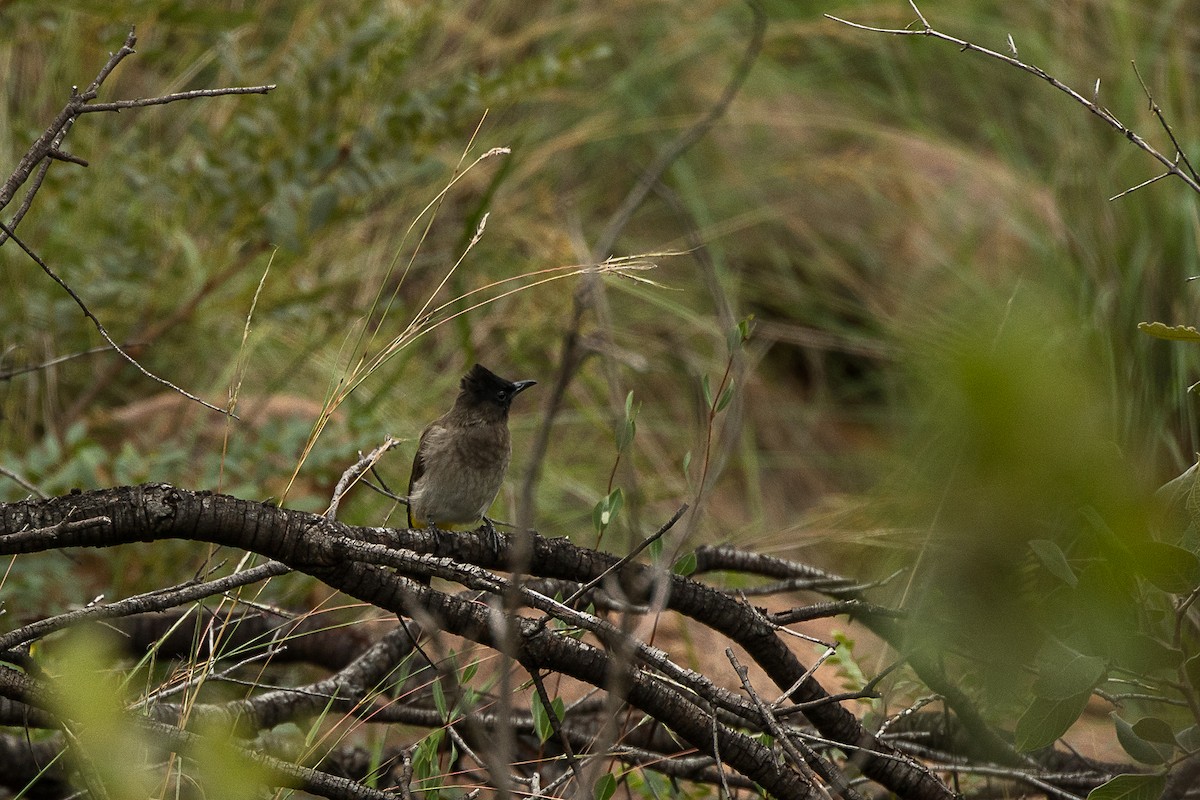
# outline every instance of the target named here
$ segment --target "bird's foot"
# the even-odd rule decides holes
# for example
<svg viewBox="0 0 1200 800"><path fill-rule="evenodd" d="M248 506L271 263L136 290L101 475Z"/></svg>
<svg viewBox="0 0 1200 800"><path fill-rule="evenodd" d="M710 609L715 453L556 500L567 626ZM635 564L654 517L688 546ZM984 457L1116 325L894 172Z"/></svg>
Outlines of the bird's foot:
<svg viewBox="0 0 1200 800"><path fill-rule="evenodd" d="M504 542L501 535L496 528L494 522L488 517L484 515L482 527L479 529L485 538L485 543L488 548L498 556L503 552Z"/></svg>

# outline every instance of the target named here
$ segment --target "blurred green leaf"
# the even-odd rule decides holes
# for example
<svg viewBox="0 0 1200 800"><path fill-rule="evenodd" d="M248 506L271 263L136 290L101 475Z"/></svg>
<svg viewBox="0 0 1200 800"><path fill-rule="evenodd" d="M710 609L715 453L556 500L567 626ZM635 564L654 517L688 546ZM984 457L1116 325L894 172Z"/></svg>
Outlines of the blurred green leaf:
<svg viewBox="0 0 1200 800"><path fill-rule="evenodd" d="M71 730L77 747L69 750L70 757L76 762L84 775L102 784L97 789L113 800L142 800L154 793L153 779L146 769L148 758L157 758L149 740L129 721L122 699L126 694L119 671L115 669L116 650L112 640L93 628L80 628L67 633L55 662L47 668L53 689L51 698L55 715Z"/></svg>
<svg viewBox="0 0 1200 800"><path fill-rule="evenodd" d="M651 542L647 549L648 554L652 562L657 563L661 560L665 545L661 537Z"/></svg>
<svg viewBox="0 0 1200 800"><path fill-rule="evenodd" d="M1170 326L1160 322L1147 323L1141 321L1137 326L1139 330L1156 338L1179 341L1200 341L1200 332L1195 327L1182 325Z"/></svg>
<svg viewBox="0 0 1200 800"><path fill-rule="evenodd" d="M1067 731L1081 715L1092 693L1088 691L1069 697L1053 699L1036 698L1018 720L1015 732L1015 745L1020 752L1028 752L1051 745Z"/></svg>
<svg viewBox="0 0 1200 800"><path fill-rule="evenodd" d="M623 505L623 493L619 487L614 489L611 493L597 502L593 509L592 518L594 529L599 533L604 531L616 518Z"/></svg>
<svg viewBox="0 0 1200 800"><path fill-rule="evenodd" d="M1137 572L1148 581L1164 591L1175 594L1186 594L1200 585L1200 558L1186 549L1162 542L1146 541L1131 545L1134 565Z"/></svg>
<svg viewBox="0 0 1200 800"><path fill-rule="evenodd" d="M1158 800L1166 784L1166 776L1159 774L1126 774L1116 776L1100 786L1092 790L1087 796L1087 800Z"/></svg>
<svg viewBox="0 0 1200 800"><path fill-rule="evenodd" d="M431 687L433 699L437 710L442 719L446 719L449 711L446 698L445 693L440 680L434 680Z"/></svg>
<svg viewBox="0 0 1200 800"><path fill-rule="evenodd" d="M627 395L625 403L623 424L618 430L616 443L618 452L623 452L636 436L636 421L640 408L640 403L635 407L633 403L633 394L631 390Z"/></svg>
<svg viewBox="0 0 1200 800"><path fill-rule="evenodd" d="M718 413L724 410L732 400L734 394L733 387L729 386L723 391L721 396L718 401L715 409Z"/></svg>
<svg viewBox="0 0 1200 800"><path fill-rule="evenodd" d="M189 753L195 761L196 771L195 779L198 787L203 789L205 796L227 798L231 800L255 800L263 796L263 787L272 785L270 772L263 767L244 757L237 747L239 741L230 730L223 730L214 726L202 726L196 744Z"/></svg>
<svg viewBox="0 0 1200 800"><path fill-rule="evenodd" d="M1043 539L1034 539L1029 541L1029 546L1047 570L1068 585L1074 587L1078 585L1078 578L1060 547L1054 541Z"/></svg>
<svg viewBox="0 0 1200 800"><path fill-rule="evenodd" d="M1177 734L1176 741L1180 748L1186 751L1191 752L1200 751L1200 725L1194 724L1184 729Z"/></svg>
<svg viewBox="0 0 1200 800"><path fill-rule="evenodd" d="M1039 698L1050 700L1063 700L1091 692L1105 676L1106 668L1104 660L1097 657L1084 655L1051 638L1039 656L1038 676L1032 687Z"/></svg>
<svg viewBox="0 0 1200 800"><path fill-rule="evenodd" d="M697 567L697 559L694 551L683 554L677 558L672 567L672 571L676 574L682 576L689 576L693 574Z"/></svg>

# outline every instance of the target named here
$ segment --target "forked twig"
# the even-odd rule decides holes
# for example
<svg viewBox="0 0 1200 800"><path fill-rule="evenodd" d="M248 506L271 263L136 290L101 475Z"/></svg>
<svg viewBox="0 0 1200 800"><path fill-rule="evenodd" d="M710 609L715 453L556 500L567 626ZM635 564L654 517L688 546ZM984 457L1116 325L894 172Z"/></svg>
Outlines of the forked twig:
<svg viewBox="0 0 1200 800"><path fill-rule="evenodd" d="M225 415L236 418L231 411L206 402L171 382L150 372L113 340L99 320L87 307L77 293L25 244L16 237L14 231L27 212L44 179L50 163L57 160L87 166L87 161L62 150L62 143L75 120L86 113L146 107L202 97L247 94L265 94L276 87L272 85L193 90L148 98L124 100L105 103L93 103L102 84L124 59L135 52L136 37L134 28L130 28L124 43L108 60L84 91L72 87L69 99L46 130L41 134L24 154L13 172L0 188L0 209L7 207L20 187L26 183L37 167L38 173L16 213L7 225L0 221L0 246L11 239L66 291L97 328L110 347L147 377L195 402Z"/></svg>
<svg viewBox="0 0 1200 800"><path fill-rule="evenodd" d="M1007 55L942 32L933 28L913 0L909 0L909 4L918 17L920 26L897 29L873 26L857 23L829 14L823 15L828 19L859 30L901 36L926 36L954 44L962 51L973 51L1003 62L1042 79L1070 97L1138 147L1162 164L1167 174L1179 178L1193 191L1200 195L1200 179L1186 158L1152 98L1151 107L1167 130L1178 156L1182 158L1187 170L1181 169L1178 158L1172 158L1165 155L1124 124L1111 111L1062 82L1039 67L1020 60L1016 55ZM1128 191L1117 195L1113 198L1124 196ZM1147 185L1154 181L1148 181L1141 185Z"/></svg>

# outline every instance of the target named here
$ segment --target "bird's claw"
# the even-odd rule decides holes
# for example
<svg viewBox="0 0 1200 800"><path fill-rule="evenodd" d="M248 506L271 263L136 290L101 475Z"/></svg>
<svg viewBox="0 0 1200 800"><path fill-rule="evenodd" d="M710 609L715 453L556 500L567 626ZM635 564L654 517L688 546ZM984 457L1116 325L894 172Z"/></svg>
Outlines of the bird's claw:
<svg viewBox="0 0 1200 800"><path fill-rule="evenodd" d="M502 537L496 528L492 520L485 515L480 530L485 538L484 543L492 552L498 555L502 552L504 544Z"/></svg>

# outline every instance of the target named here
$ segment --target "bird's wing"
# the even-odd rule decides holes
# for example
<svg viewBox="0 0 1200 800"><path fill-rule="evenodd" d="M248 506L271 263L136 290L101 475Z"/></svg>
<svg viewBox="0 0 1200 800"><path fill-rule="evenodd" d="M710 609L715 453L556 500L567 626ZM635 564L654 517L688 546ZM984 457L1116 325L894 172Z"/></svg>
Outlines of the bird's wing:
<svg viewBox="0 0 1200 800"><path fill-rule="evenodd" d="M411 498L415 485L425 472L425 463L424 454L426 441L431 431L437 426L436 422L426 427L420 436L413 462L407 491L410 499L408 507L408 524L410 528L416 527L414 523Z"/></svg>

